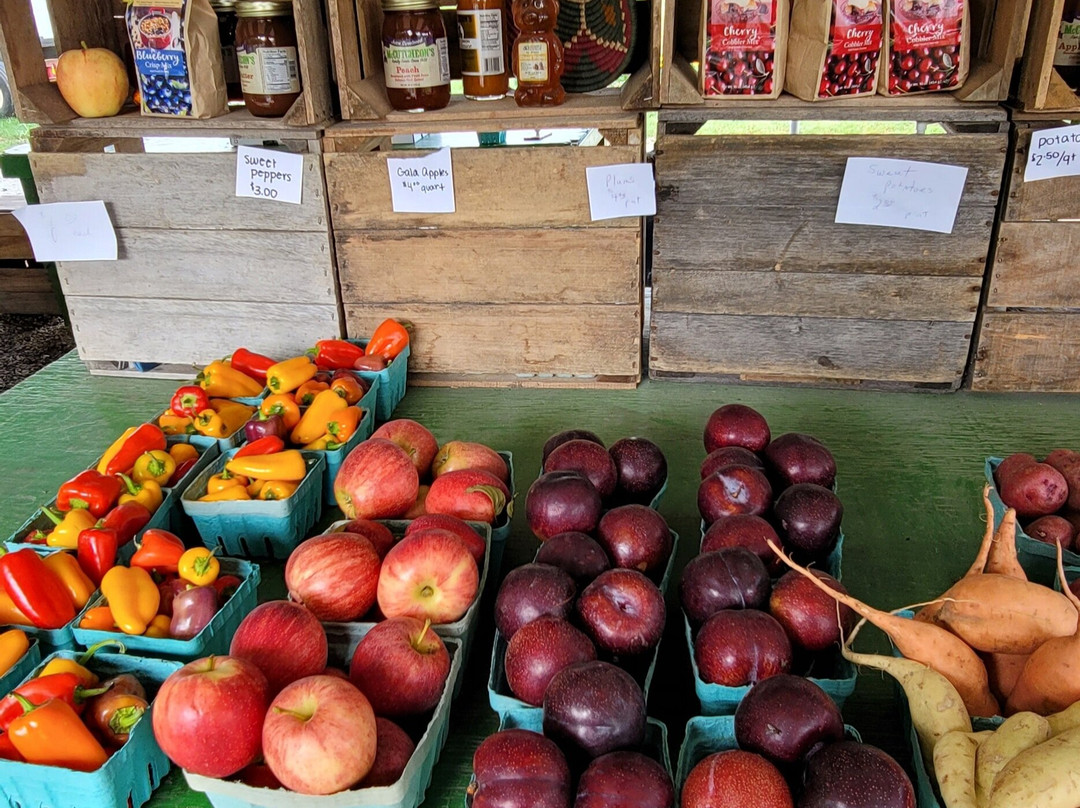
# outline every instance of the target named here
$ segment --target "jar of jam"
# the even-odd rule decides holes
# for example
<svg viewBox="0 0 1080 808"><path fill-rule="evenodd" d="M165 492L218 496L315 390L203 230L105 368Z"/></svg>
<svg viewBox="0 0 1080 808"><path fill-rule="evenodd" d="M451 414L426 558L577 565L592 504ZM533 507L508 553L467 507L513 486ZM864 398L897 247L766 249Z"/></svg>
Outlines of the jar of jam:
<svg viewBox="0 0 1080 808"><path fill-rule="evenodd" d="M448 42L444 24L437 0L382 0L384 15L382 34L384 74L388 100L395 109L403 111L420 111L440 109L448 106L451 96Z"/></svg>
<svg viewBox="0 0 1080 808"><path fill-rule="evenodd" d="M238 0L235 5L237 20L235 41L243 98L249 113L259 117L280 117L286 114L301 92L296 33L291 2L282 2L267 0Z"/></svg>
<svg viewBox="0 0 1080 808"><path fill-rule="evenodd" d="M235 34L238 20L235 9L236 0L211 0L211 6L217 14L224 76L225 76L227 98L231 101L242 101L242 91L235 45Z"/></svg>

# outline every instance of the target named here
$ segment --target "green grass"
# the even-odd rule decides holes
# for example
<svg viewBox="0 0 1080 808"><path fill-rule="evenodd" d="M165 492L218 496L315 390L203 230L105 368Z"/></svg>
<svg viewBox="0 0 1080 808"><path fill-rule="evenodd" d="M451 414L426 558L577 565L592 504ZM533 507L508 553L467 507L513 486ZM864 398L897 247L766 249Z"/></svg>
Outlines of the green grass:
<svg viewBox="0 0 1080 808"><path fill-rule="evenodd" d="M28 133L36 125L21 123L16 117L0 118L0 152L5 151L14 146L28 141Z"/></svg>

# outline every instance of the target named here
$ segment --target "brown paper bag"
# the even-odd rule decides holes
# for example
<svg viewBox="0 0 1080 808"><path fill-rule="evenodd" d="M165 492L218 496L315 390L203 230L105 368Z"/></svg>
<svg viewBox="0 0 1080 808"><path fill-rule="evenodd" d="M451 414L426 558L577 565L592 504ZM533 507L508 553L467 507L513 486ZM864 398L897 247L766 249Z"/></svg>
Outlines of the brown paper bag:
<svg viewBox="0 0 1080 808"><path fill-rule="evenodd" d="M961 87L968 74L970 66L970 15L969 0L888 0L888 14L884 37L882 64L878 80L878 89L881 94L893 96L919 93L956 90Z"/></svg>
<svg viewBox="0 0 1080 808"><path fill-rule="evenodd" d="M783 89L788 35L789 0L702 0L702 26L700 90L704 97L743 98L777 98Z"/></svg>
<svg viewBox="0 0 1080 808"><path fill-rule="evenodd" d="M814 101L859 95L869 96L877 92L877 80L883 31L882 0L794 0L791 21L784 89L803 100Z"/></svg>
<svg viewBox="0 0 1080 808"><path fill-rule="evenodd" d="M224 114L228 111L217 16L207 0L135 0L127 9L125 17L134 55L143 116L210 118Z"/></svg>

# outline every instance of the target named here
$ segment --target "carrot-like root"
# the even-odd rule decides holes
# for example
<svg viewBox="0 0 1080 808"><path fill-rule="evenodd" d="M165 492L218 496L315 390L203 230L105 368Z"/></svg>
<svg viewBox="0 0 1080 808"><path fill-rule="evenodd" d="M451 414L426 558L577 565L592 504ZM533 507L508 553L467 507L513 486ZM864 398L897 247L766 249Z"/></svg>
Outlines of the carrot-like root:
<svg viewBox="0 0 1080 808"><path fill-rule="evenodd" d="M983 572L999 574L1025 581L1028 580L1025 572L1020 564L1017 555L1015 535L1017 517L1014 509L1010 508L1006 510L1001 524L995 532Z"/></svg>
<svg viewBox="0 0 1080 808"><path fill-rule="evenodd" d="M998 713L998 704L990 692L986 668L975 652L959 638L939 626L896 616L873 608L853 597L834 590L822 582L807 569L797 564L769 538L768 545L784 563L810 580L814 585L851 609L887 634L901 653L907 658L931 667L951 682L960 695L969 714L979 716L992 716Z"/></svg>

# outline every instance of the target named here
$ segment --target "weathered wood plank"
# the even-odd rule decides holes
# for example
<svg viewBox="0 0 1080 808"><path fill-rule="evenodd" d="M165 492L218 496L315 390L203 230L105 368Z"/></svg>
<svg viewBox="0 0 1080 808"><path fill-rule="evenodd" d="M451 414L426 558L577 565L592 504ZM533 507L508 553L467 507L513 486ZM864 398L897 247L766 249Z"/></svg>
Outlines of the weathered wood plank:
<svg viewBox="0 0 1080 808"><path fill-rule="evenodd" d="M279 302L286 299L301 304L334 304L337 299L330 239L327 233L244 231L215 231L118 229L119 260L107 262L65 262L58 265L59 276L65 295L207 301Z"/></svg>
<svg viewBox="0 0 1080 808"><path fill-rule="evenodd" d="M862 135L856 138L832 136L670 136L658 140L655 160L658 201L691 207L707 200L748 207L836 204L848 157L881 157L947 163L969 168L960 207L997 205L1008 144L1008 134L990 134L934 136L916 135Z"/></svg>
<svg viewBox="0 0 1080 808"><path fill-rule="evenodd" d="M43 51L37 31L30 0L9 0L0 3L0 49L14 103L16 114L21 121L39 123L70 120L75 114L62 98L57 88L48 81Z"/></svg>
<svg viewBox="0 0 1080 808"><path fill-rule="evenodd" d="M569 304L605 303L638 305L641 298L640 233L632 229L610 229L598 238L596 231L584 228L543 230L385 231L364 232L338 231L336 241L342 300L346 303L457 302Z"/></svg>
<svg viewBox="0 0 1080 808"><path fill-rule="evenodd" d="M317 124L333 117L333 104L331 94L327 28L323 19L323 3L319 0L293 0L293 9L302 83L302 93L285 117L287 123L302 126Z"/></svg>
<svg viewBox="0 0 1080 808"><path fill-rule="evenodd" d="M654 224L653 265L655 269L787 271L902 275L942 275L982 277L991 241L995 209L988 207L964 206L959 209L952 234L941 234L897 228L835 224L836 195L829 199L788 207L768 207L715 204L708 200L660 200Z"/></svg>
<svg viewBox="0 0 1080 808"><path fill-rule="evenodd" d="M1017 99L1024 110L1074 110L1080 107L1080 101L1052 67L1056 53L1057 37L1065 6L1065 0L1040 0L1033 4L1032 13L1019 80Z"/></svg>
<svg viewBox="0 0 1080 808"><path fill-rule="evenodd" d="M654 312L651 319L650 370L676 372L730 374L768 374L790 376L954 384L963 376L972 328L970 323L851 320L830 318L711 315Z"/></svg>
<svg viewBox="0 0 1080 808"><path fill-rule="evenodd" d="M66 300L80 357L86 360L155 362L175 364L203 364L219 357L228 348L242 345L252 350L274 356L292 356L301 353L319 339L341 335L341 326L337 306L288 303L166 300L68 296Z"/></svg>
<svg viewBox="0 0 1080 808"><path fill-rule="evenodd" d="M846 319L974 322L982 283L968 278L845 274L816 274L789 272L717 272L689 270L674 271L653 268L652 312L675 312L711 314L829 317Z"/></svg>
<svg viewBox="0 0 1080 808"><path fill-rule="evenodd" d="M410 372L451 374L466 377L473 374L585 374L627 376L640 373L641 309L637 306L497 305L423 304L344 305L348 334L368 334L386 317L409 320L414 324Z"/></svg>
<svg viewBox="0 0 1080 808"><path fill-rule="evenodd" d="M456 211L448 214L393 213L386 159L403 155L383 152L331 154L325 156L327 190L335 229L398 229L412 227L458 228L591 226L597 228L640 228L639 218L622 218L590 223L585 167L636 162L640 160L640 146L610 146L591 148L563 147L539 148L457 149L452 152Z"/></svg>
<svg viewBox="0 0 1080 808"><path fill-rule="evenodd" d="M1039 221L1054 221L1064 219L1080 219L1080 177L1076 176L1057 178L1024 183L1024 175L1032 138L1038 138L1041 130L1018 127L1013 168L1010 174L1003 220L1028 222Z"/></svg>
<svg viewBox="0 0 1080 808"><path fill-rule="evenodd" d="M981 391L1080 392L1080 314L1028 313L1008 313L986 312L983 317L972 381L972 389Z"/></svg>
<svg viewBox="0 0 1080 808"><path fill-rule="evenodd" d="M232 153L180 154L29 154L41 202L105 200L115 227L202 230L275 230L327 232L328 226L320 155L304 155L302 205L235 197L236 156Z"/></svg>
<svg viewBox="0 0 1080 808"><path fill-rule="evenodd" d="M75 136L109 138L128 138L153 136L184 137L241 137L248 139L280 141L285 140L304 140L316 142L326 122L322 122L304 127L293 127L285 124L282 118L265 118L253 116L242 106L224 115L208 119L157 117L142 116L137 110L122 113L114 117L89 119L80 118L61 124L45 124L34 132L50 138Z"/></svg>
<svg viewBox="0 0 1080 808"><path fill-rule="evenodd" d="M41 267L15 268L0 268L0 313L23 314L60 314L60 307L51 283L48 271Z"/></svg>
<svg viewBox="0 0 1080 808"><path fill-rule="evenodd" d="M1080 308L1080 265L1077 260L1080 250L1080 221L1075 222L1023 223L1003 222L1000 227L997 252L991 274L987 305L993 307Z"/></svg>
<svg viewBox="0 0 1080 808"><path fill-rule="evenodd" d="M640 373L623 376L586 374L582 375L555 377L550 374L530 376L521 374L507 375L479 374L464 376L456 374L412 373L410 368L409 385L421 387L479 388L528 389L569 389L620 390L636 388L640 381Z"/></svg>
<svg viewBox="0 0 1080 808"><path fill-rule="evenodd" d="M33 251L24 229L10 212L0 212L0 259L33 260Z"/></svg>

